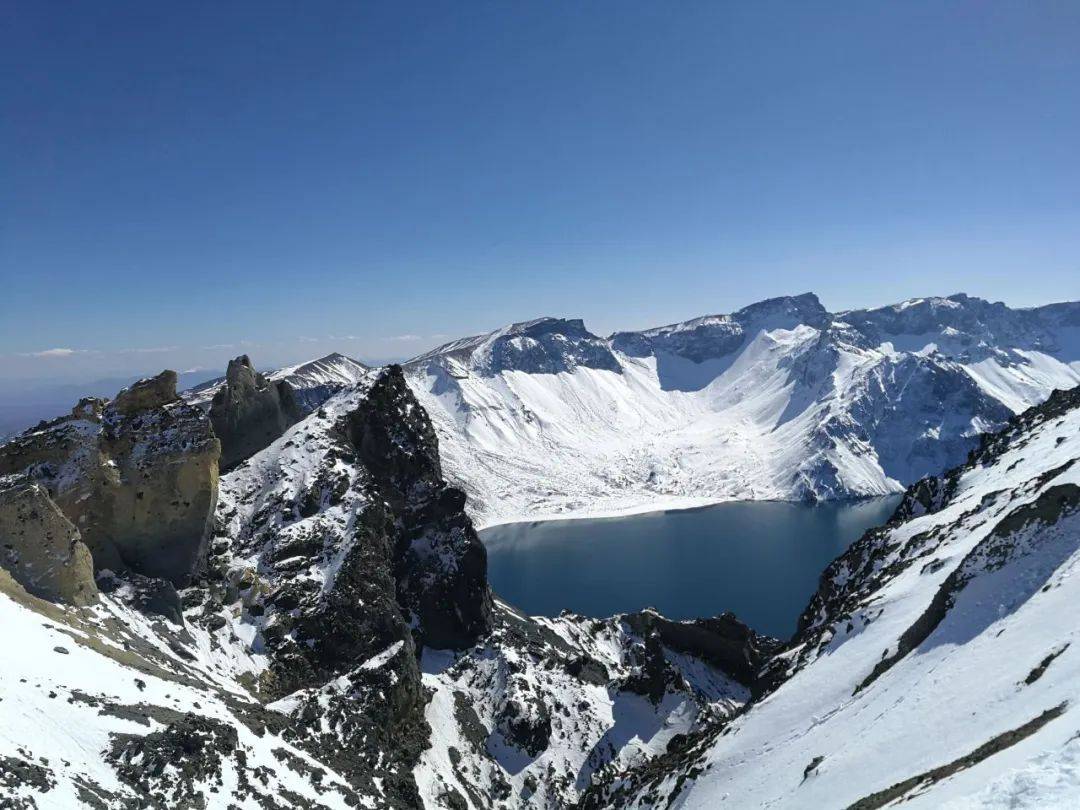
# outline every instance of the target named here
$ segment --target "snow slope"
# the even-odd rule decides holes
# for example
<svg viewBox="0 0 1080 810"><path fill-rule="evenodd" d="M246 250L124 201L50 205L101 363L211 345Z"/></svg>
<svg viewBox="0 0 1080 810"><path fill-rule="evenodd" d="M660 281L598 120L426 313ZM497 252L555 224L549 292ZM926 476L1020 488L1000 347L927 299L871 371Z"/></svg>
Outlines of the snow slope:
<svg viewBox="0 0 1080 810"><path fill-rule="evenodd" d="M222 650L228 635L189 624L184 628L146 616L107 596L96 608L62 608L25 595L0 570L0 621L7 650L0 663L0 805L19 808L119 807L123 801L137 801L118 771L126 738L143 738L191 714L219 723L237 736L218 767L201 772L189 767L191 780L181 778L182 760L176 760L174 773L153 774L146 779L172 801L195 793L228 795L238 808L296 807L278 800L289 793L316 806L346 808L351 791L340 776L327 769L322 785L313 785L305 769L315 761L276 732L261 728L249 718L262 712L260 705L237 680L238 671L251 664L247 654L238 649ZM265 782L245 780L247 770L265 772ZM200 747L193 744L187 752L188 763L197 764Z"/></svg>
<svg viewBox="0 0 1080 810"><path fill-rule="evenodd" d="M970 464L913 488L888 526L871 531L825 571L820 590L803 615L800 633L769 667L765 677L773 691L735 719L699 736L690 751L656 764L653 771L617 774L586 806L713 808L881 807L902 801L905 807L1075 807L1080 801L1080 625L1075 618L1080 589L1080 391L1076 388L1017 418L1005 432L984 443Z"/></svg>
<svg viewBox="0 0 1080 810"><path fill-rule="evenodd" d="M812 294L763 301L731 315L709 316L660 328L601 337L589 333L580 320L538 319L445 345L405 364L410 384L436 426L447 476L469 493L471 514L482 525L543 518L606 515L740 499L813 499L887 494L962 461L981 433L1001 426L1010 415L1046 398L1052 390L1080 384L1080 305L1071 303L1020 311L965 296L914 300L883 309L829 313Z"/></svg>

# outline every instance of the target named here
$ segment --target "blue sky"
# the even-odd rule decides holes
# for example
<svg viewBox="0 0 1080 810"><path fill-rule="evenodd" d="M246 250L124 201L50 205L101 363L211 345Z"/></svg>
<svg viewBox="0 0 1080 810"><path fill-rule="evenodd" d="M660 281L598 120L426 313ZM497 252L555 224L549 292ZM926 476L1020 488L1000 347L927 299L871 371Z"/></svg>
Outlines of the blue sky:
<svg viewBox="0 0 1080 810"><path fill-rule="evenodd" d="M365 360L409 356L444 339L543 314L580 316L597 332L643 327L739 307L764 297L813 290L833 309L889 303L910 296L961 291L1024 306L1080 296L1080 3L633 3L61 3L13 0L3 8L0 145L6 168L0 203L0 386L157 369L218 366L244 348L263 366L341 349Z"/></svg>

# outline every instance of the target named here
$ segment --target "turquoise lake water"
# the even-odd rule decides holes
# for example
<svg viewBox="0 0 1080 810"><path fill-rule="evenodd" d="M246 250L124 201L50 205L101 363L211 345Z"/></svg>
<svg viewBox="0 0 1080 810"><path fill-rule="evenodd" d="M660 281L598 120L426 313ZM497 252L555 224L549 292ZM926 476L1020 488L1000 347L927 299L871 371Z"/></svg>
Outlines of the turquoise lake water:
<svg viewBox="0 0 1080 810"><path fill-rule="evenodd" d="M489 551L489 576L496 594L533 615L556 615L564 609L590 616L602 617L652 606L670 618L704 617L731 610L756 630L779 637L790 636L825 567L868 529L887 521L900 500L898 496L864 501L815 504L764 502L733 502L699 509L650 513L619 518L522 523L493 527L480 533Z"/></svg>

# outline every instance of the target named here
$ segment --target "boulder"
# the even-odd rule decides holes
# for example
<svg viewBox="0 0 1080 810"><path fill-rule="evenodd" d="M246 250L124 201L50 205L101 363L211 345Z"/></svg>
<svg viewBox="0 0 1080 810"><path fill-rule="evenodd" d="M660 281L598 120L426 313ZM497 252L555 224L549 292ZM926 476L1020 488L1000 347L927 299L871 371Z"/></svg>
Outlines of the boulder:
<svg viewBox="0 0 1080 810"><path fill-rule="evenodd" d="M44 487L30 481L22 480L0 488L0 563L27 592L43 599L85 606L97 600L98 590L95 584L92 558L77 529L50 499Z"/></svg>
<svg viewBox="0 0 1080 810"><path fill-rule="evenodd" d="M228 469L245 460L269 445L300 419L302 414L290 385L284 381L272 382L253 369L249 356L243 355L229 362L225 383L213 397L209 414L215 433L222 443L221 468Z"/></svg>

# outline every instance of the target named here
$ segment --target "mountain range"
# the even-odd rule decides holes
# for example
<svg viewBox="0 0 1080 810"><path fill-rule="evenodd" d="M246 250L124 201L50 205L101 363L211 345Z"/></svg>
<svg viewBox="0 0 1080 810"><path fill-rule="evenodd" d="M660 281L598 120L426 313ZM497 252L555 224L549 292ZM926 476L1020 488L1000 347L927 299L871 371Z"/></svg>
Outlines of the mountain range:
<svg viewBox="0 0 1080 810"><path fill-rule="evenodd" d="M739 499L808 500L872 496L901 492L909 483L962 462L983 432L1001 427L1009 416L1045 399L1054 390L1080 384L1080 303L1017 310L964 295L913 300L880 309L828 313L813 294L765 300L729 315L709 316L641 332L619 332L604 338L591 334L580 320L538 319L444 345L404 364L410 385L436 425L448 478L470 494L470 512L481 525L542 518L605 515Z"/></svg>
<svg viewBox="0 0 1080 810"><path fill-rule="evenodd" d="M832 315L805 294L657 329L596 337L578 320L539 319L447 345L399 366L371 369L340 354L265 375L238 356L221 380L181 393L173 371L134 383L110 399L92 397L0 446L0 621L7 653L0 657L0 806L16 808L508 808L919 807L1067 807L1080 795L1080 648L1074 646L1080 539L1080 304L1013 310L962 295ZM715 616L674 622L651 610L605 618L526 616L491 592L478 526L516 518L634 510L735 498L833 498L903 491L896 513L827 567L790 640L762 636L717 605Z"/></svg>

